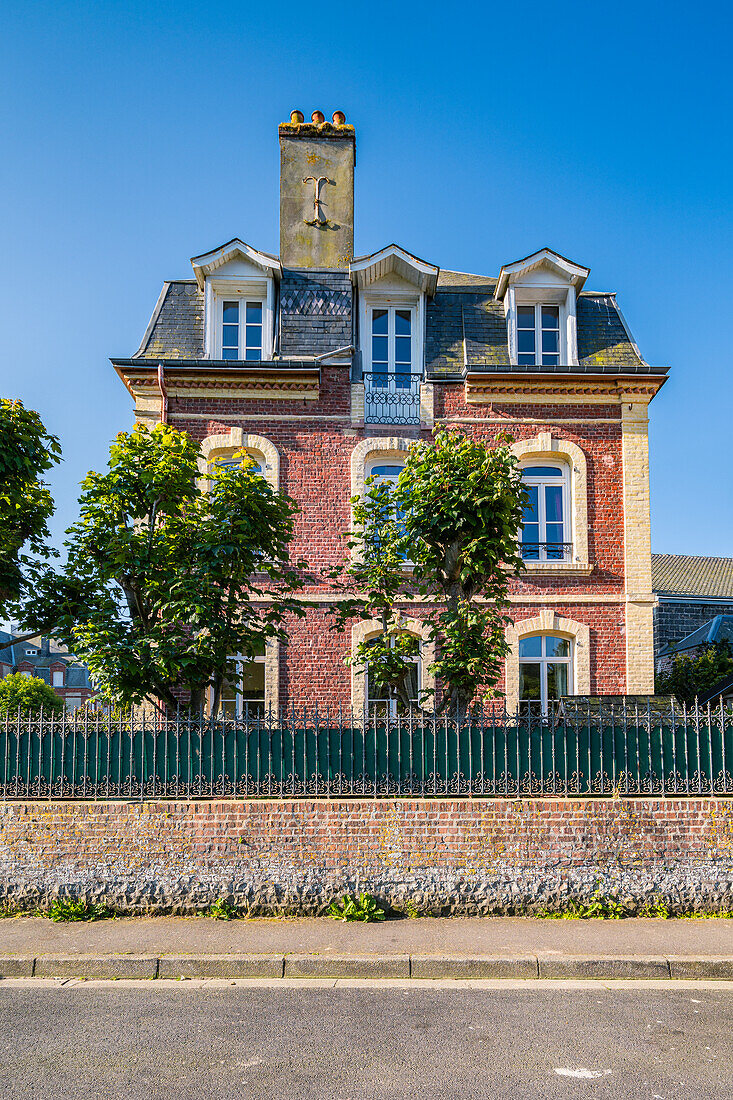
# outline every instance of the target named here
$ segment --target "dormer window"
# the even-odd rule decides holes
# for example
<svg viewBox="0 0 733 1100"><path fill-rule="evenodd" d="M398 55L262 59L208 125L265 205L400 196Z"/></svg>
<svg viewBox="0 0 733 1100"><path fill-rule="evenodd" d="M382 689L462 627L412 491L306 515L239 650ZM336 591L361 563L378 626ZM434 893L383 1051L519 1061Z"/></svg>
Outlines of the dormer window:
<svg viewBox="0 0 733 1100"><path fill-rule="evenodd" d="M276 284L282 274L280 262L237 239L210 253L194 258L192 264L198 285L205 297L205 340L207 356L212 359L245 362L269 361L274 353Z"/></svg>
<svg viewBox="0 0 733 1100"><path fill-rule="evenodd" d="M222 299L221 350L221 358L225 360L238 360L261 361L263 357L263 302L259 300L249 300L244 298Z"/></svg>
<svg viewBox="0 0 733 1100"><path fill-rule="evenodd" d="M520 367L555 367L576 365L578 360L577 346L576 301L589 273L588 269L575 264L549 249L544 249L539 252L501 268L495 291L495 298L503 303L507 320L509 362Z"/></svg>
<svg viewBox="0 0 733 1100"><path fill-rule="evenodd" d="M538 303L531 305L517 305L517 365L534 365L557 366L560 362L560 310L558 305Z"/></svg>

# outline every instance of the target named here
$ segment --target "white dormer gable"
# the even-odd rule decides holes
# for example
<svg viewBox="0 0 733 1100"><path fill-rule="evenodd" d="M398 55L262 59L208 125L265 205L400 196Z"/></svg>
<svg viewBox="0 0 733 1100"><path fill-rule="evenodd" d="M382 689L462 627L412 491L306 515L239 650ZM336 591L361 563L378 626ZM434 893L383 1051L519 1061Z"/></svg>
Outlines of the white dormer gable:
<svg viewBox="0 0 733 1100"><path fill-rule="evenodd" d="M547 247L529 256L502 267L496 285L495 298L503 302L507 321L509 353L512 364L554 367L558 365L578 365L576 309L577 297L589 274L589 269L573 262Z"/></svg>
<svg viewBox="0 0 733 1100"><path fill-rule="evenodd" d="M281 278L282 268L278 259L254 249L239 239L235 239L206 254L192 258L191 262L196 279L205 296L205 339L207 354L211 359L249 360L254 361L271 359L273 351L275 306L275 282Z"/></svg>
<svg viewBox="0 0 733 1100"><path fill-rule="evenodd" d="M395 244L392 244L375 253L352 261L349 268L352 282L363 291L374 284L390 276L396 277L421 292L431 296L435 293L439 268L418 258Z"/></svg>
<svg viewBox="0 0 733 1100"><path fill-rule="evenodd" d="M210 252L190 259L199 288L204 289L207 278L216 275L220 277L230 277L237 274L280 278L282 271L281 263L277 258L258 251L239 239L234 239Z"/></svg>

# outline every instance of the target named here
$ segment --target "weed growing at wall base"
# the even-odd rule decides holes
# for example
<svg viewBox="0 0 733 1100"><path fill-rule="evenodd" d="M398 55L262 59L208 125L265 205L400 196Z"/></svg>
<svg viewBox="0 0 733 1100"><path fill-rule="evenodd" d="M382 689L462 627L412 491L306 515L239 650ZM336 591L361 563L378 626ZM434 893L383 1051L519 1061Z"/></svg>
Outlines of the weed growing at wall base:
<svg viewBox="0 0 733 1100"><path fill-rule="evenodd" d="M384 921L386 916L385 911L377 906L376 898L368 894L362 893L357 897L344 895L341 902L335 901L330 904L327 914L330 918L350 922L362 922L366 923Z"/></svg>
<svg viewBox="0 0 733 1100"><path fill-rule="evenodd" d="M71 922L84 921L88 922L111 918L115 915L112 910L104 904L61 899L56 899L48 909L48 917L55 922Z"/></svg>

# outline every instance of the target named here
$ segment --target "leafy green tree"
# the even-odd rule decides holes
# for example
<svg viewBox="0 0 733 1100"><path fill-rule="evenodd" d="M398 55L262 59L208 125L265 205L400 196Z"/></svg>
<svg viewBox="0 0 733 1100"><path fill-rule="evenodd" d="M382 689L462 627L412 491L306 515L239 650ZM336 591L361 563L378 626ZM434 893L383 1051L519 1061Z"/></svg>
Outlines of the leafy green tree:
<svg viewBox="0 0 733 1100"><path fill-rule="evenodd" d="M240 452L241 466L212 466L202 491L198 487L200 449L188 434L162 424L150 430L138 424L132 433L120 433L112 445L107 473L89 473L82 485L79 521L66 532L67 565L60 573L49 569L39 581L35 600L26 602L25 623L62 639L88 667L96 687L115 704L126 706L148 699L175 706L178 688L189 689L192 708L199 712L210 687L217 708L230 655L253 656L267 638L287 639L284 623L287 612L304 613L294 593L301 580L287 558L297 506L291 499L269 487L245 452Z"/></svg>
<svg viewBox="0 0 733 1100"><path fill-rule="evenodd" d="M0 682L0 716L11 716L19 711L23 714L37 715L41 712L51 715L61 713L64 707L63 700L46 682L37 677L29 677L19 673L7 675Z"/></svg>
<svg viewBox="0 0 733 1100"><path fill-rule="evenodd" d="M416 443L411 448L393 493L386 484L368 483L364 499L353 501L354 523L348 544L352 555L341 580L353 593L335 608L335 626L341 630L352 617L378 618L383 625L383 639L358 645L352 660L401 698L411 669L409 639L401 646L391 644L390 636L399 636L399 598L426 597L428 637L436 643L437 656L432 669L443 690L442 708L465 709L479 694L490 698L501 675L501 663L506 654L505 628L509 619L508 581L523 569L518 543L526 494L508 436L501 436L493 447L454 431L438 431L433 441Z"/></svg>
<svg viewBox="0 0 733 1100"><path fill-rule="evenodd" d="M351 555L347 566L330 572L331 580L341 581L343 591L351 591L353 595L343 598L331 608L334 629L342 633L355 618L379 621L382 631L373 638L358 644L354 653L347 656L346 663L362 670L368 664L372 682L387 688L404 707L409 706L408 681L412 666L411 657L414 653L414 640L401 629L397 602L410 585L405 569L406 548L404 522L398 512L391 486L372 477L367 477L364 496L352 498L352 531L346 540Z"/></svg>
<svg viewBox="0 0 733 1100"><path fill-rule="evenodd" d="M18 599L31 586L38 555L47 556L48 522L54 511L53 500L41 476L59 461L61 452L58 439L47 432L37 412L25 408L20 401L0 399L0 614L8 616L8 604Z"/></svg>
<svg viewBox="0 0 733 1100"><path fill-rule="evenodd" d="M674 695L679 702L692 706L697 698L715 686L727 677L733 677L733 651L728 641L723 641L706 645L696 654L678 654L672 658L671 665L667 672L657 674L655 689L658 695Z"/></svg>

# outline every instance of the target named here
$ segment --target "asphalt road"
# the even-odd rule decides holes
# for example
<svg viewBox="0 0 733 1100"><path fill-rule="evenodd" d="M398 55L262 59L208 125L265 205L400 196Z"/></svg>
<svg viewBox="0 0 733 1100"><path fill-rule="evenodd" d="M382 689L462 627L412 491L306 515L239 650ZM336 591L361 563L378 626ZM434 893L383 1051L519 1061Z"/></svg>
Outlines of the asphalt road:
<svg viewBox="0 0 733 1100"><path fill-rule="evenodd" d="M272 1100L431 1100L439 1098L510 1100L588 1097L627 1100L729 1100L733 1095L733 990L706 984L651 989L633 982L611 988L597 983L560 987L534 982L531 988L470 988L460 985L289 988L220 983L50 984L32 981L0 983L0 1097L102 1100L125 1097L129 1100L229 1100L241 1097Z"/></svg>

